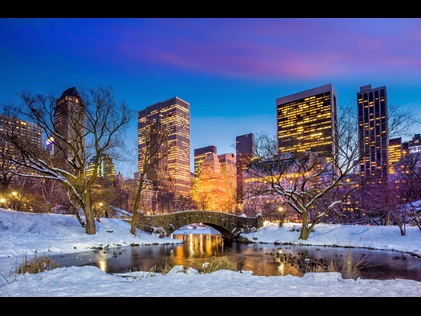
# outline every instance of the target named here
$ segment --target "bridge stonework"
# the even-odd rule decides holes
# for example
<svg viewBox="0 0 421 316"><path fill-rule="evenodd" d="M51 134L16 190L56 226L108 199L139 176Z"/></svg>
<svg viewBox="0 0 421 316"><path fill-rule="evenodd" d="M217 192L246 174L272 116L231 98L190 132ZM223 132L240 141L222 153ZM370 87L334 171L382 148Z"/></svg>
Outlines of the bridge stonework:
<svg viewBox="0 0 421 316"><path fill-rule="evenodd" d="M241 233L251 232L253 228L262 228L264 220L260 214L255 217L250 217L240 216L228 213L215 211L202 211L196 210L194 211L184 211L166 214L152 215L147 215L141 214L137 226L140 229L151 233L155 232L161 228L165 233L167 237L171 235L176 230L192 223L201 223L211 227L219 231L225 238L232 239L237 239Z"/></svg>

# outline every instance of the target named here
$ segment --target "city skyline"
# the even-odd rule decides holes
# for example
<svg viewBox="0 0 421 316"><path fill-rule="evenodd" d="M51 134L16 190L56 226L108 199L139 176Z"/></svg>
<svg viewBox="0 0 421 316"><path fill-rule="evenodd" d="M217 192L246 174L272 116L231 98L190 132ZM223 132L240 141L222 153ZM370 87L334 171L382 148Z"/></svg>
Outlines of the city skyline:
<svg viewBox="0 0 421 316"><path fill-rule="evenodd" d="M235 153L235 137L252 133L256 135L261 132L276 133L276 99L331 83L338 93L338 112L341 105L353 104L357 112L357 94L361 86L370 84L374 87L387 86L389 103L413 111L417 118L421 102L421 67L418 57L421 53L421 19L415 18L220 18L92 18L0 18L0 29L3 35L0 63L4 75L0 79L0 101L5 103L21 90L44 94L52 92L58 96L69 87L94 87L98 85L112 86L118 99L125 100L135 113L128 130L127 145L133 148L133 164L126 167L115 161L116 171L127 177L132 177L137 168L137 113L148 106L177 96L190 104L191 122L191 166L193 163L194 149L215 145L218 154ZM421 132L421 126L414 126L410 136L401 135L403 140L408 140L416 133Z"/></svg>

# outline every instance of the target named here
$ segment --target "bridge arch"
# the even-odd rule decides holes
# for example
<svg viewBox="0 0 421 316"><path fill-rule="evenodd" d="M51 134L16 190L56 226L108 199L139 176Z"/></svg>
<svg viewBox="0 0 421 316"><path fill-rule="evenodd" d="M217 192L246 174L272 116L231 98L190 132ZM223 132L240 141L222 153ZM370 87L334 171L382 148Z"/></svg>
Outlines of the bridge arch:
<svg viewBox="0 0 421 316"><path fill-rule="evenodd" d="M263 218L259 215L255 217L246 217L223 212L205 210L207 211L192 210L194 211L184 211L166 214L152 215L144 215L140 216L137 226L138 228L151 233L160 228L165 231L166 236L170 236L176 230L192 223L201 223L211 227L218 231L227 239L237 239L241 233L249 232L254 228L259 228L263 226Z"/></svg>

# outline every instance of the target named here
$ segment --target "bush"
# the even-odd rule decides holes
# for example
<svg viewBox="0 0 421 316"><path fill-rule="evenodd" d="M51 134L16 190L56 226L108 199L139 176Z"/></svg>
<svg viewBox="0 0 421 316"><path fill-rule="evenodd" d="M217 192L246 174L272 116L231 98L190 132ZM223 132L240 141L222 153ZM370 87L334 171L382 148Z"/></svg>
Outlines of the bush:
<svg viewBox="0 0 421 316"><path fill-rule="evenodd" d="M338 261L339 260L318 259L320 260L311 259L316 265L311 266L309 270L311 272L340 272L344 278L350 279L351 278L356 279L358 276L362 267L362 261L359 261L354 258L350 252L346 252L342 259Z"/></svg>
<svg viewBox="0 0 421 316"><path fill-rule="evenodd" d="M206 273L211 273L218 270L227 270L238 271L238 267L236 262L232 262L225 256L221 257L213 257L213 258L210 262L206 262L202 265L203 271L201 272Z"/></svg>
<svg viewBox="0 0 421 316"><path fill-rule="evenodd" d="M20 266L15 269L15 273L18 274L30 273L33 274L46 271L47 270L51 270L59 267L58 263L54 261L50 258L49 257L44 255L40 257L39 257L35 254L34 258L31 260L28 259L26 253L22 255L22 262Z"/></svg>

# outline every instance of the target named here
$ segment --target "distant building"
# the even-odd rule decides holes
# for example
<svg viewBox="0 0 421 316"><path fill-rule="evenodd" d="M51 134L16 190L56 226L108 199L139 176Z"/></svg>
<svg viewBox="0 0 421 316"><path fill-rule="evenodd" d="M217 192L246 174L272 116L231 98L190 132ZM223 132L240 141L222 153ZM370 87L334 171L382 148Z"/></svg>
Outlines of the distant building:
<svg viewBox="0 0 421 316"><path fill-rule="evenodd" d="M192 193L193 198L199 209L209 209L233 213L235 211L236 179L236 159L235 154L229 153L217 155L217 147L212 145L200 148L194 150L194 159L195 163L194 182Z"/></svg>
<svg viewBox="0 0 421 316"><path fill-rule="evenodd" d="M153 134L148 140L143 137L149 128L154 124L160 128L168 131L169 136L167 141L159 155L165 155L165 158L159 160L155 156L156 162L147 179L159 182L162 186L178 195L186 197L190 197L191 188L190 171L190 104L176 96L170 99L153 104L138 112L138 171L141 172L143 168L143 160L145 152L155 145Z"/></svg>
<svg viewBox="0 0 421 316"><path fill-rule="evenodd" d="M112 181L116 180L116 172L115 170L113 161L111 157L107 154L103 154L98 165L98 178L101 178L106 179ZM90 159L86 173L88 177L92 176L94 170L95 162L96 157L95 156L91 159Z"/></svg>
<svg viewBox="0 0 421 316"><path fill-rule="evenodd" d="M408 153L413 154L411 153L416 153L421 152L421 135L418 133L413 136L412 140L409 140L408 145Z"/></svg>
<svg viewBox="0 0 421 316"><path fill-rule="evenodd" d="M236 171L237 173L236 164L236 155L233 153L228 153L224 154L217 155L220 163L220 171L224 179L225 195L223 202L221 206L223 211L230 213L235 213L236 207Z"/></svg>
<svg viewBox="0 0 421 316"><path fill-rule="evenodd" d="M49 142L53 142L54 149L50 151L50 152L64 160L66 155L70 160L75 154L80 155L83 148L79 148L81 143L84 148L85 144L85 139L83 136L85 132L86 116L84 104L75 87L73 87L64 91L61 96L57 101L54 111L54 126L57 131L64 139L50 139Z"/></svg>
<svg viewBox="0 0 421 316"><path fill-rule="evenodd" d="M18 135L19 139L29 148L41 152L43 148L42 143L42 128L36 124L28 122L12 117L0 114L0 150L7 157L11 157L16 158L20 156L18 149L12 144L5 139L13 134L14 135ZM5 172L7 170L15 169L17 166L6 159L0 159L0 168L1 172ZM35 172L33 170L29 170L30 174ZM6 137L4 138L1 137L2 133Z"/></svg>
<svg viewBox="0 0 421 316"><path fill-rule="evenodd" d="M148 179L144 179L143 188L141 195L141 204L139 207L142 212L146 215L153 215L158 213L157 202L156 204L158 192L154 189L152 181ZM129 193L128 204L128 209L132 212L134 207L133 203L139 186L140 176L140 172L134 172L134 178L128 179L124 181L126 187Z"/></svg>
<svg viewBox="0 0 421 316"><path fill-rule="evenodd" d="M252 160L254 152L255 142L254 138L254 134L250 133L236 137L236 191L237 207L240 212L243 208L244 196L244 172L247 168L248 163Z"/></svg>
<svg viewBox="0 0 421 316"><path fill-rule="evenodd" d="M403 156L404 152L403 151L403 147L402 138L399 137L395 138L389 139L389 174L394 174L394 167L395 163L399 162Z"/></svg>
<svg viewBox="0 0 421 316"><path fill-rule="evenodd" d="M196 186L194 194L194 199L198 205L199 209L221 211L221 202L225 195L226 191L224 178L221 172L221 165L216 154L212 152L207 152L205 155L203 160L199 177L195 180Z"/></svg>
<svg viewBox="0 0 421 316"><path fill-rule="evenodd" d="M197 179L200 175L201 170L203 162L204 159L207 153L214 153L216 156L217 150L216 146L210 145L211 146L201 147L203 148L194 149L194 175Z"/></svg>
<svg viewBox="0 0 421 316"><path fill-rule="evenodd" d="M386 87L382 86L377 88L372 88L371 85L361 86L357 95L358 117L358 138L360 155L365 156L360 162L360 177L366 179L370 179L370 184L387 184L389 177L389 151L388 128L388 115L387 94Z"/></svg>
<svg viewBox="0 0 421 316"><path fill-rule="evenodd" d="M276 99L277 115L277 134L279 154L289 153L316 152L320 155L324 155L331 156L336 155L337 133L337 93L332 84L325 85Z"/></svg>

